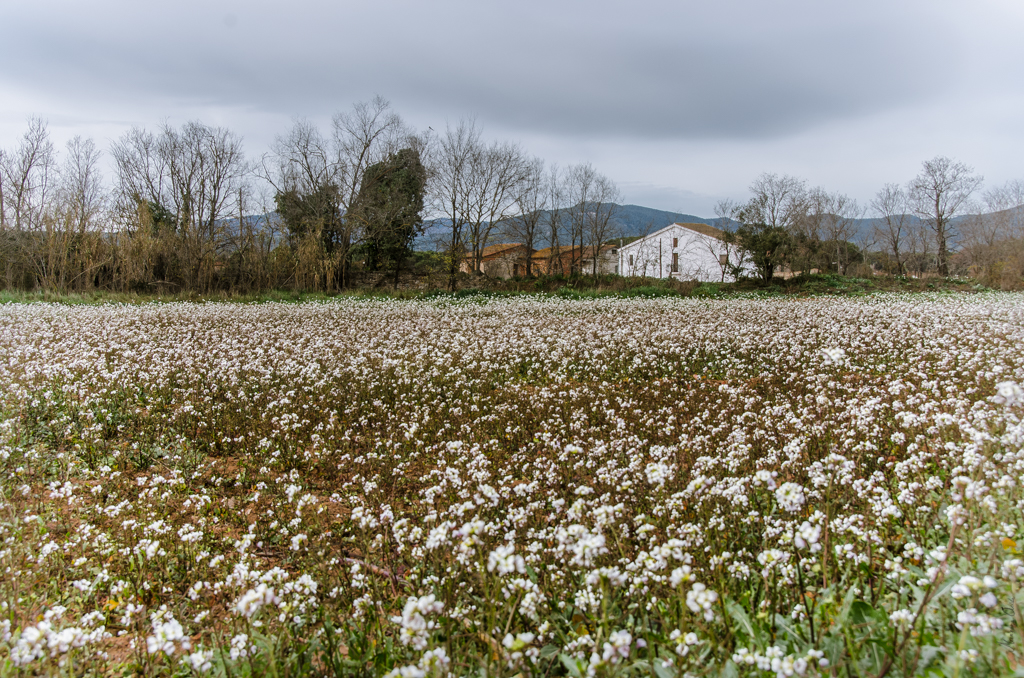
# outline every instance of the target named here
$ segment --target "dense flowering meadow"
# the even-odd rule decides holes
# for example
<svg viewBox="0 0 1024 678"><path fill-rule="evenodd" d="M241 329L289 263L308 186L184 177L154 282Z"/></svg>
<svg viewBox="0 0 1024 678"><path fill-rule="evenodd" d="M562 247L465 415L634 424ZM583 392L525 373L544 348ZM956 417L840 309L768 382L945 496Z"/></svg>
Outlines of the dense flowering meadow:
<svg viewBox="0 0 1024 678"><path fill-rule="evenodd" d="M1024 296L986 294L845 299L690 299L342 301L296 305L169 304L85 307L37 304L0 306L0 568L0 675L113 674L126 668L147 675L609 676L613 675L838 676L1013 674L1024 662L1024 543Z"/></svg>

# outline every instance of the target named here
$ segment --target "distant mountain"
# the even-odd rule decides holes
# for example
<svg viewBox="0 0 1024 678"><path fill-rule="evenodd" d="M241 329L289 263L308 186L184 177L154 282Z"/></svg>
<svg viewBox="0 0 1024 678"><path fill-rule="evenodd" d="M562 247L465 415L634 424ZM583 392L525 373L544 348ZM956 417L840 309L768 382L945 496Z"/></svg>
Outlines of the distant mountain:
<svg viewBox="0 0 1024 678"><path fill-rule="evenodd" d="M710 225L717 225L717 220L711 220L684 213L671 212L635 205L622 205L616 207L613 219L617 224L622 237L642 236L657 231L674 223L702 223Z"/></svg>
<svg viewBox="0 0 1024 678"><path fill-rule="evenodd" d="M689 214L667 211L636 205L617 205L613 217L615 237L632 238L653 233L673 223L703 223L725 230L734 230L739 224L731 219L705 218ZM423 234L414 241L414 250L431 250L435 248L437 240L444 237L450 226L450 220L436 219L425 223ZM859 243L871 243L874 227L882 224L879 218L861 218L854 221L855 229L853 240ZM247 216L245 220L274 226L277 231L275 240L277 245L285 241L286 235L277 213ZM238 230L238 218L225 220L229 231L234 232ZM954 218L952 224L955 228L973 216L967 215ZM1016 219L1024 219L1024 208L1015 208L1007 211L1017 213ZM907 225L918 225L922 220L910 214ZM501 241L501 235L492 235L492 243ZM987 219L997 215L981 215Z"/></svg>
<svg viewBox="0 0 1024 678"><path fill-rule="evenodd" d="M720 224L721 219L708 219L688 214L666 211L635 205L616 205L613 221L615 237L629 238L646 235L657 231L673 223L702 223L727 229L736 224ZM443 236L450 225L450 220L440 219L425 223L424 235L417 238L414 248L418 250L433 249L434 242L438 236Z"/></svg>

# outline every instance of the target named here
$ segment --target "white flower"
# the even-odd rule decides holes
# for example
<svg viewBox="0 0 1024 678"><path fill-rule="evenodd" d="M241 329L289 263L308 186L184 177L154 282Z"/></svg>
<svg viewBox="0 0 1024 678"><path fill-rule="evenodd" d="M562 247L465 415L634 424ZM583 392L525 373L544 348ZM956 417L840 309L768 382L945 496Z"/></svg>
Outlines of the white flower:
<svg viewBox="0 0 1024 678"><path fill-rule="evenodd" d="M897 626L901 628L906 628L913 621L914 613L907 609L899 609L890 614L890 620Z"/></svg>
<svg viewBox="0 0 1024 678"><path fill-rule="evenodd" d="M525 633L519 633L514 636L510 633L506 634L502 642L503 646L512 651L519 651L532 643L535 638L534 634L527 632Z"/></svg>
<svg viewBox="0 0 1024 678"><path fill-rule="evenodd" d="M488 572L494 572L496 569L499 576L503 576L507 574L515 572L522 573L526 572L524 559L520 555L514 554L514 546L510 544L499 546L489 554L487 568Z"/></svg>
<svg viewBox="0 0 1024 678"><path fill-rule="evenodd" d="M820 525L814 525L805 520L794 534L794 543L798 549L804 549L809 547L812 552L820 551L821 547L818 543L822 531Z"/></svg>
<svg viewBox="0 0 1024 678"><path fill-rule="evenodd" d="M685 582L690 580L691 576L691 569L689 565L682 565L682 566L673 570L671 574L670 581L672 587L675 588Z"/></svg>
<svg viewBox="0 0 1024 678"><path fill-rule="evenodd" d="M824 349L821 351L826 365L831 364L839 366L843 365L846 361L846 353L844 349L836 347Z"/></svg>
<svg viewBox="0 0 1024 678"><path fill-rule="evenodd" d="M963 611L958 614L956 627L960 629L968 628L971 635L976 637L989 635L1003 627L1003 620L986 614L979 614L976 608L970 608L967 610Z"/></svg>
<svg viewBox="0 0 1024 678"><path fill-rule="evenodd" d="M631 634L625 630L619 630L612 633L609 638L609 641L604 644L603 649L602 660L612 664L616 664L623 659L628 658L631 650L632 638Z"/></svg>
<svg viewBox="0 0 1024 678"><path fill-rule="evenodd" d="M280 603L280 599L276 594L274 589L261 582L253 589L249 590L240 596L233 606L233 610L238 614L251 619L264 605L275 605Z"/></svg>
<svg viewBox="0 0 1024 678"><path fill-rule="evenodd" d="M780 507L786 511L792 513L799 512L805 503L804 488L800 485L792 482L788 482L781 485L775 492L776 499Z"/></svg>
<svg viewBox="0 0 1024 678"><path fill-rule="evenodd" d="M161 652L169 656L174 654L176 650L175 644L180 645L181 650L187 650L191 647L189 637L185 635L181 625L168 613L162 610L153 614L152 626L154 633L146 638L148 654L154 654Z"/></svg>
<svg viewBox="0 0 1024 678"><path fill-rule="evenodd" d="M691 611L695 613L703 612L704 618L708 621L714 621L714 613L712 607L718 599L718 594L711 590L707 589L704 584L698 582L693 584L691 590L687 592L686 604Z"/></svg>
<svg viewBox="0 0 1024 678"><path fill-rule="evenodd" d="M1024 579L1024 562L1020 559L1014 558L1003 562L1001 569L1004 577L1013 580L1019 580Z"/></svg>
<svg viewBox="0 0 1024 678"><path fill-rule="evenodd" d="M406 601L401 617L392 617L393 622L400 625L399 640L402 645L411 646L417 650L425 650L427 643L428 632L437 627L434 622L425 620L424 615L438 613L443 609L443 603L437 601L433 593L419 598L411 597Z"/></svg>
<svg viewBox="0 0 1024 678"><path fill-rule="evenodd" d="M1003 405L1007 407L1012 407L1019 404L1024 403L1024 390L1017 383L1009 381L1000 382L996 387L996 394L991 398L995 403Z"/></svg>
<svg viewBox="0 0 1024 678"><path fill-rule="evenodd" d="M424 653L417 665L412 665L397 667L385 674L383 678L425 678L429 676L447 676L450 664L450 660L447 656L444 648L435 648Z"/></svg>
<svg viewBox="0 0 1024 678"><path fill-rule="evenodd" d="M183 657L182 661L193 670L201 672L205 672L212 668L212 659L214 655L212 650L208 651L198 650L197 651Z"/></svg>
<svg viewBox="0 0 1024 678"><path fill-rule="evenodd" d="M231 648L230 653L230 657L233 661L241 658L245 658L249 656L255 655L256 650L256 646L249 643L248 634L240 634L233 637L230 642Z"/></svg>

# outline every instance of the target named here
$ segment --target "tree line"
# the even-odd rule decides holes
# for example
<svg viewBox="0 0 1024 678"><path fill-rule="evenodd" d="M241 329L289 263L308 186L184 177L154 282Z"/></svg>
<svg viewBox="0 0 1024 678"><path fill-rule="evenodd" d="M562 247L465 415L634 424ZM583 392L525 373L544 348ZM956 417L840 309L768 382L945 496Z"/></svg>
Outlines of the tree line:
<svg viewBox="0 0 1024 678"><path fill-rule="evenodd" d="M722 222L736 225L726 236L729 242L742 250L765 281L782 268L794 273L818 271L848 274L852 266L880 270L893 275L964 275L977 278L988 285L1006 288L1019 287L1024 278L1024 182L1017 179L982 192L983 178L963 163L941 156L924 162L919 174L903 184L886 183L865 208L845 194L807 186L805 181L792 176L763 173L750 186L751 197L744 204L728 200L718 202L715 213ZM864 228L861 219L870 218L870 228Z"/></svg>
<svg viewBox="0 0 1024 678"><path fill-rule="evenodd" d="M586 163L565 168L549 167L511 141L486 142L474 120L463 120L439 133L413 131L383 98L378 97L334 116L326 130L300 119L259 158L247 157L237 133L195 121L149 129L134 126L108 148L114 175L108 184L101 173L101 152L93 141L76 136L59 155L42 120L32 119L18 146L0 150L0 285L7 289L44 290L60 293L89 290L203 292L220 289L243 292L283 289L335 291L353 284L354 275L368 272L397 278L409 264L414 241L428 230L436 247L434 266L444 271L452 289L463 266L479 273L487 244L512 237L532 250L541 245L578 253L613 236L611 215L619 195L614 183ZM566 273L580 272L582 253L569 258Z"/></svg>
<svg viewBox="0 0 1024 678"><path fill-rule="evenodd" d="M326 129L300 119L260 157L247 156L237 133L198 122L127 130L108 150L114 175L108 183L101 174L101 151L92 140L76 137L58 154L43 121L33 118L17 146L0 150L0 283L4 288L62 293L100 289L123 292L254 292L276 289L335 291L358 283L367 272L394 281L414 262L413 242L427 234L435 247L430 262L453 290L461 270L481 273L488 244L513 241L547 253L545 273L597 273L599 247L620 235L614 209L621 198L615 183L588 163L559 167L532 156L513 140L486 141L474 120L461 120L440 132L412 130L383 98L378 97L334 115ZM970 273L993 285L1014 286L1024 277L1024 228L1019 207L1024 203L1024 183L1018 181L979 194L982 179L962 163L936 157L905 185L886 184L866 209L844 194L829 192L787 175L763 174L753 182L747 202L722 201L715 210L731 244L746 253L766 280L778 269L846 272L866 261L895 275ZM862 216L876 217L869 235L856 228ZM531 257L525 257L526 275L534 275Z"/></svg>

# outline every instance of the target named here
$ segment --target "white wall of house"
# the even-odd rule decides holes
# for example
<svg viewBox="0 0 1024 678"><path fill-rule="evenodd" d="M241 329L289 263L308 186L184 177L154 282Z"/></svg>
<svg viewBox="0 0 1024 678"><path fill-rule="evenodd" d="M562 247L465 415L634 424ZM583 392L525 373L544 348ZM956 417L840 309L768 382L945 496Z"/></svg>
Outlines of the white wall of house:
<svg viewBox="0 0 1024 678"><path fill-rule="evenodd" d="M618 250L614 248L601 248L598 260L598 274L602 275L609 274L618 274L620 270L619 265ZM581 270L583 274L592 274L594 271L594 262L593 257L588 257L581 260Z"/></svg>
<svg viewBox="0 0 1024 678"><path fill-rule="evenodd" d="M740 262L735 247L729 248L717 238L694 231L680 224L673 224L648 236L619 248L619 274L626 276L679 279L707 282L734 282L727 265L722 263L722 257L726 255L733 266Z"/></svg>

